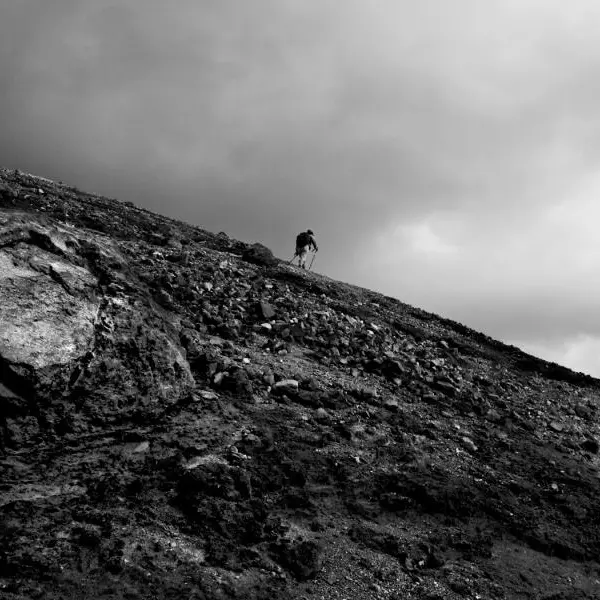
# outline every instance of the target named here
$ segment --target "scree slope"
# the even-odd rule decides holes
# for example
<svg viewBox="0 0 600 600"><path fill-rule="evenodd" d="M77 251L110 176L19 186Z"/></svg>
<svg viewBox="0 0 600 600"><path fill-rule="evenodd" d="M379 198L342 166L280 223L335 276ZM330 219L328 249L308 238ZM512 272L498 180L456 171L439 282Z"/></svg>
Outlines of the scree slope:
<svg viewBox="0 0 600 600"><path fill-rule="evenodd" d="M457 323L406 305L395 299L289 266L260 244L247 244L114 200L22 172L0 169L0 597L4 599L349 599L504 599L577 600L600 597L599 380L535 358Z"/></svg>

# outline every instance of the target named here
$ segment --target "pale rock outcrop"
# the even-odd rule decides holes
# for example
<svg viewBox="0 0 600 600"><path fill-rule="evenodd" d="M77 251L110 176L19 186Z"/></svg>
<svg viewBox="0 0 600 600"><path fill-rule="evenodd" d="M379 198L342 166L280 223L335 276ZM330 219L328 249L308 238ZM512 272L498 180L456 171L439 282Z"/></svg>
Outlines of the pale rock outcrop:
<svg viewBox="0 0 600 600"><path fill-rule="evenodd" d="M141 405L174 402L193 385L193 378L170 317L150 300L144 286L131 277L125 260L106 238L90 232L88 236L62 225L16 212L2 212L0 217L0 416L3 420L2 443L17 443L22 440L25 422L29 433L33 416L41 428L53 432L58 428L85 427L87 418L115 419L115 410L121 415Z"/></svg>

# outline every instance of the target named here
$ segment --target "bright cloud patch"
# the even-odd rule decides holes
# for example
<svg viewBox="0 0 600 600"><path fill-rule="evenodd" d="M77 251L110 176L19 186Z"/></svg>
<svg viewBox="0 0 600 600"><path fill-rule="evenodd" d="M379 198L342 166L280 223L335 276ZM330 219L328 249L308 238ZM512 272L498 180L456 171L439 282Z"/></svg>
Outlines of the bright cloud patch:
<svg viewBox="0 0 600 600"><path fill-rule="evenodd" d="M453 254L457 251L457 247L453 245L443 238L440 234L436 232L428 222L424 222L412 225L400 226L397 231L396 235L401 238L407 245L410 250L416 253L428 255L428 254L441 255Z"/></svg>
<svg viewBox="0 0 600 600"><path fill-rule="evenodd" d="M408 260L413 261L434 259L438 260L456 255L460 249L454 244L452 228L441 220L432 216L423 220L392 225L380 231L374 244L370 243L366 244L365 250L371 258L375 254L385 257L385 264L392 262L404 261Z"/></svg>

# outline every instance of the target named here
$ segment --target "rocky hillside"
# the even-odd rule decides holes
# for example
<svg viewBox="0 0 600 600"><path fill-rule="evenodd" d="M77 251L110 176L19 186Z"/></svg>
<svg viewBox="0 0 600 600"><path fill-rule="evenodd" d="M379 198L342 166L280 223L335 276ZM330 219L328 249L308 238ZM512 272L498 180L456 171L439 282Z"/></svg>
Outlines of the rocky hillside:
<svg viewBox="0 0 600 600"><path fill-rule="evenodd" d="M259 244L252 246L113 200L19 172L0 169L0 598L13 599L391 599L600 599L599 381L528 355L455 323L381 295L288 266Z"/></svg>

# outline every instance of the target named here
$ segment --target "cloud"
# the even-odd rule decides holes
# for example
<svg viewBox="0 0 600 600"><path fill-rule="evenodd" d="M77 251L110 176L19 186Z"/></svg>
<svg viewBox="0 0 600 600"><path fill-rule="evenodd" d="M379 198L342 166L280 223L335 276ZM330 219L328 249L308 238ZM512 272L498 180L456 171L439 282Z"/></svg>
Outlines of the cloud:
<svg viewBox="0 0 600 600"><path fill-rule="evenodd" d="M412 226L400 226L399 230L400 235L409 247L410 251L426 255L433 255L437 258L439 255L452 254L456 252L457 248L446 241L437 233L431 227L426 221Z"/></svg>

